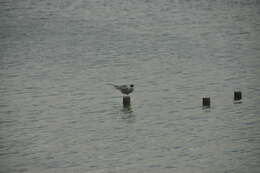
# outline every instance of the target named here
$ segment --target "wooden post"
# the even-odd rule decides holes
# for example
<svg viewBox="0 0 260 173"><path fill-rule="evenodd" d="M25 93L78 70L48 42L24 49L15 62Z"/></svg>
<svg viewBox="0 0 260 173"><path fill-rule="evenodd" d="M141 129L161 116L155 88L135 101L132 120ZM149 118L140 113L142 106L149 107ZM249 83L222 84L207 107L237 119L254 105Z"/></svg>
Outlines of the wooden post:
<svg viewBox="0 0 260 173"><path fill-rule="evenodd" d="M123 106L125 107L129 107L131 104L131 100L130 96L123 96Z"/></svg>
<svg viewBox="0 0 260 173"><path fill-rule="evenodd" d="M242 92L240 91L235 91L234 94L234 100L237 101L242 99Z"/></svg>
<svg viewBox="0 0 260 173"><path fill-rule="evenodd" d="M203 97L202 102L203 107L210 107L210 97Z"/></svg>

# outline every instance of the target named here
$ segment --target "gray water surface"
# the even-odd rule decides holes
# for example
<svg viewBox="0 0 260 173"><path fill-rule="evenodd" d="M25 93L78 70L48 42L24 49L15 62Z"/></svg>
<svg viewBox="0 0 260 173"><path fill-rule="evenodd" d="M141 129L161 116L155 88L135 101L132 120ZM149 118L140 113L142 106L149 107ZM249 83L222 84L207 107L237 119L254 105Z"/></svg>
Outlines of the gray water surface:
<svg viewBox="0 0 260 173"><path fill-rule="evenodd" d="M113 0L51 0L46 1L36 0L1 0L0 5L0 173L47 172L168 172L258 173L260 169L260 25L260 3L256 0L193 0L131 0L127 1ZM135 91L131 95L132 105L130 109L122 109L122 95L107 83L126 84L135 83ZM243 95L242 103L233 103L233 90L241 90ZM201 99L205 96L211 97L212 107L204 109L201 105Z"/></svg>

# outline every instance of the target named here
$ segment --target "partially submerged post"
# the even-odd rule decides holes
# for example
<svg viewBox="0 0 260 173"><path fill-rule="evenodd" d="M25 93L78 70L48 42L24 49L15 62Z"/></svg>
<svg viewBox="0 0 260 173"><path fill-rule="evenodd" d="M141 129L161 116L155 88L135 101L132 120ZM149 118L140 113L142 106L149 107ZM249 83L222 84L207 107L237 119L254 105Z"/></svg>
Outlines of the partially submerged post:
<svg viewBox="0 0 260 173"><path fill-rule="evenodd" d="M240 91L235 91L234 94L234 101L238 101L242 99L242 92Z"/></svg>
<svg viewBox="0 0 260 173"><path fill-rule="evenodd" d="M131 99L130 96L123 96L123 106L126 107L130 107L131 103Z"/></svg>
<svg viewBox="0 0 260 173"><path fill-rule="evenodd" d="M210 97L203 97L202 102L203 107L210 107Z"/></svg>

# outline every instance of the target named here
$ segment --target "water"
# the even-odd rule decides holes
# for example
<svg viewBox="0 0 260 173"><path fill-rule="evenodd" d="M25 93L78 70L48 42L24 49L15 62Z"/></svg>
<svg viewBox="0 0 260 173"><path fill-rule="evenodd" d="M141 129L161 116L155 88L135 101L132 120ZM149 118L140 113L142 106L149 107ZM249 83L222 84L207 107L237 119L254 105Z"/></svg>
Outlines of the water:
<svg viewBox="0 0 260 173"><path fill-rule="evenodd" d="M0 129L0 173L37 172L144 172L172 172L257 173L260 169L260 119L259 115L260 95L260 3L256 0L231 0L227 2L223 0L200 0L196 1L184 0L133 0L129 1L79 0L75 1L63 0L34 1L26 0L21 1L1 0L0 5L0 45ZM135 84L135 92L131 95L132 105L130 109L122 109L122 95L108 84L110 82L118 84L131 83ZM205 109L201 107L202 96L211 96L212 108ZM241 89L243 96L242 103L233 103L233 91Z"/></svg>

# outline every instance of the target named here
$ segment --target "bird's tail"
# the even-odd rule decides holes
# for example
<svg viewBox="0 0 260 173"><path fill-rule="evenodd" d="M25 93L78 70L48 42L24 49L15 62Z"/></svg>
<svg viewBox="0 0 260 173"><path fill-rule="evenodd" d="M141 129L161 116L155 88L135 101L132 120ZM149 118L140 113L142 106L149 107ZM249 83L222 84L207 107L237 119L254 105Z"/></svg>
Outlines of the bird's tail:
<svg viewBox="0 0 260 173"><path fill-rule="evenodd" d="M108 85L112 85L114 88L118 89L119 87L120 86L110 83L108 83Z"/></svg>

